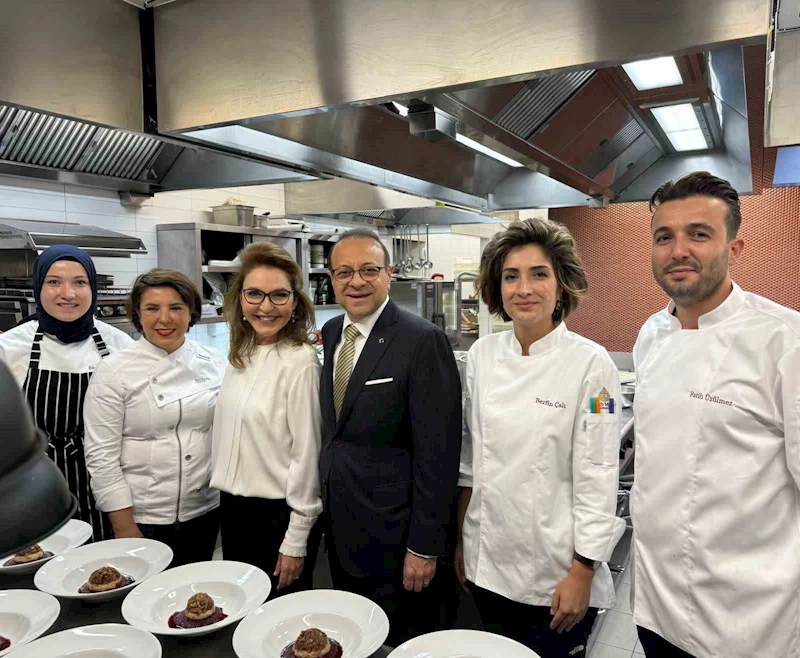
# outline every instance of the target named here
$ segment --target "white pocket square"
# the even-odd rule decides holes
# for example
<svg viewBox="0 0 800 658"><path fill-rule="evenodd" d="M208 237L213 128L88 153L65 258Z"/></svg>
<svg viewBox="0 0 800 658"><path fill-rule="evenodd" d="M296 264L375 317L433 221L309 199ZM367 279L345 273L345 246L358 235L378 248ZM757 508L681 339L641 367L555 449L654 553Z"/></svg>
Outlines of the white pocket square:
<svg viewBox="0 0 800 658"><path fill-rule="evenodd" d="M392 377L389 378L377 379L365 382L365 386L376 385L380 384L389 383L393 381Z"/></svg>

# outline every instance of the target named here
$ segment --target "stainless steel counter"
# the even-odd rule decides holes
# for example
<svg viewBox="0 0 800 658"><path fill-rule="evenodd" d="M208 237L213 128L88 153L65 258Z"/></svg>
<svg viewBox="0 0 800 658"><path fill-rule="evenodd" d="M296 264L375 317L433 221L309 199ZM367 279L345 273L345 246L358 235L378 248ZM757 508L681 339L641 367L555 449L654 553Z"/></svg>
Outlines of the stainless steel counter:
<svg viewBox="0 0 800 658"><path fill-rule="evenodd" d="M238 622L214 634L193 638L179 638L164 636L156 636L162 645L164 658L237 658L232 646L232 637ZM73 628L90 625L108 623L126 623L121 614L121 606L123 599L94 604L89 604L75 600L59 599L61 606L61 615L46 635ZM15 578L0 575L0 590L17 589L35 589L32 575ZM391 651L390 647L383 647L370 658L386 658Z"/></svg>

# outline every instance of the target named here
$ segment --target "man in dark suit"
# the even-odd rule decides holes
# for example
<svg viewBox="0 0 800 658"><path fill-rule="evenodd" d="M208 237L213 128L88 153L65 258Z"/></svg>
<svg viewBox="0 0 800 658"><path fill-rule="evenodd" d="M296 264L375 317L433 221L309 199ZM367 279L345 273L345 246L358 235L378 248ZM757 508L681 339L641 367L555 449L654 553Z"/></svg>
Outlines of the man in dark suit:
<svg viewBox="0 0 800 658"><path fill-rule="evenodd" d="M454 356L446 335L432 323L398 307L388 298L392 272L387 251L376 235L365 228L345 232L330 253L331 276L337 300L347 313L326 323L322 330L325 361L320 389L323 429L320 471L325 507L325 528L334 587L363 595L379 603L389 615L391 626L389 642L396 645L413 636L441 628L450 623L457 595L451 567L438 561L452 549L461 437L461 384Z"/></svg>

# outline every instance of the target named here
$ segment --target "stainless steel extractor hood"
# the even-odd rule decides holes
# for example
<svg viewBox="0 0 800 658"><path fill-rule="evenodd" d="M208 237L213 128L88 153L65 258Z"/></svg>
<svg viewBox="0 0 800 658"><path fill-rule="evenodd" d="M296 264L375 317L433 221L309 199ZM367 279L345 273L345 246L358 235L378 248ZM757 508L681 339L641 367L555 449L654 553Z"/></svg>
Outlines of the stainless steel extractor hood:
<svg viewBox="0 0 800 658"><path fill-rule="evenodd" d="M34 257L51 246L59 244L68 244L82 249L92 256L128 257L135 255L146 255L147 251L141 239L99 227L82 225L76 223L39 221L16 219L0 219L0 249L4 252L11 250L25 250L31 253Z"/></svg>

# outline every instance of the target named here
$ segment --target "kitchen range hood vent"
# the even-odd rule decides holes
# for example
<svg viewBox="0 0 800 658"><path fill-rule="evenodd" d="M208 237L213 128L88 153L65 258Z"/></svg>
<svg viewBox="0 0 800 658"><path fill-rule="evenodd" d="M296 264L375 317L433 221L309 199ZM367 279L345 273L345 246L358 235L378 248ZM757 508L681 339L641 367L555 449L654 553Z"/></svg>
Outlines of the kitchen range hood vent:
<svg viewBox="0 0 800 658"><path fill-rule="evenodd" d="M10 250L22 250L39 253L54 245L67 244L80 248L92 256L104 256L127 257L134 255L146 255L147 251L141 239L99 227L67 222L53 222L16 219L0 219L0 253Z"/></svg>
<svg viewBox="0 0 800 658"><path fill-rule="evenodd" d="M161 141L145 135L104 128L87 123L0 104L0 160L12 163L39 166L138 181L146 180L149 165L158 155L165 144Z"/></svg>
<svg viewBox="0 0 800 658"><path fill-rule="evenodd" d="M579 171L591 178L595 178L620 156L634 141L644 134L643 127L632 117L619 132L609 139L602 142L600 148L596 151L579 167Z"/></svg>
<svg viewBox="0 0 800 658"><path fill-rule="evenodd" d="M595 70L588 70L556 74L529 81L497 115L493 121L522 139L528 139L567 101L594 75Z"/></svg>

